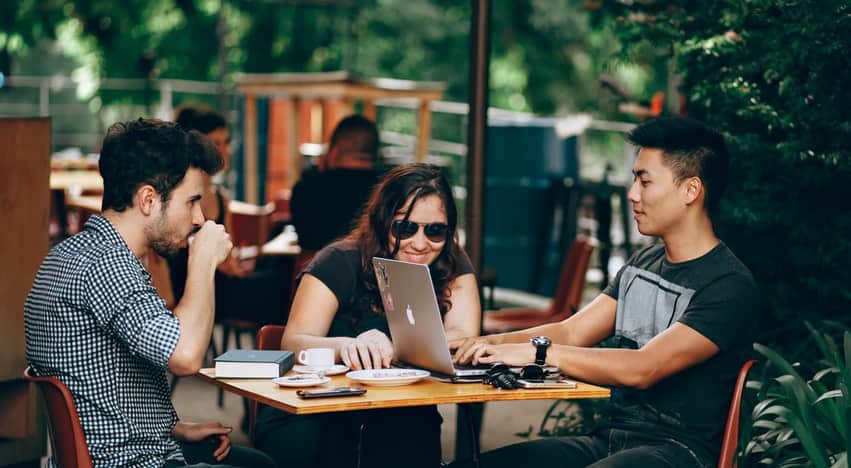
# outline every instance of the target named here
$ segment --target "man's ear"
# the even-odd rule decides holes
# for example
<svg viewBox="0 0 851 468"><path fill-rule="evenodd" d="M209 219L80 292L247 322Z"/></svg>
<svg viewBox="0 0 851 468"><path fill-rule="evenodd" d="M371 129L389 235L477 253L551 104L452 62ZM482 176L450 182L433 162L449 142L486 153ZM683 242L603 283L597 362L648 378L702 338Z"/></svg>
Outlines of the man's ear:
<svg viewBox="0 0 851 468"><path fill-rule="evenodd" d="M691 177L683 181L682 188L685 200L684 200L687 205L691 204L698 200L703 198L703 193L704 189L702 181L699 177Z"/></svg>
<svg viewBox="0 0 851 468"><path fill-rule="evenodd" d="M149 216L153 214L157 206L161 200L160 196L152 186L148 184L144 184L138 188L134 196L134 201L144 216Z"/></svg>

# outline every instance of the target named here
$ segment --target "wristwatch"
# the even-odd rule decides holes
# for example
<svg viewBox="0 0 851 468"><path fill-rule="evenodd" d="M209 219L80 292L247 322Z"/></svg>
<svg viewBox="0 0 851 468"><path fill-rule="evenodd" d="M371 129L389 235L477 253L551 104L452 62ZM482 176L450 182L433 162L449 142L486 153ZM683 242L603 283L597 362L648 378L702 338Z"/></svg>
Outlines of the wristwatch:
<svg viewBox="0 0 851 468"><path fill-rule="evenodd" d="M544 336L536 336L531 339L531 342L536 348L535 364L540 365L544 365L546 361L546 356L548 347L552 344L551 338Z"/></svg>

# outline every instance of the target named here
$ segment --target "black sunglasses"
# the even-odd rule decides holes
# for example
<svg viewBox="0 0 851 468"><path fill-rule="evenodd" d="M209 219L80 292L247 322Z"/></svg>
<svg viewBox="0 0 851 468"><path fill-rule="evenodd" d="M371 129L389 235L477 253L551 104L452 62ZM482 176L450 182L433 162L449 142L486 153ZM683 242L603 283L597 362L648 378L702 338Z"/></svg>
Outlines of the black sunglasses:
<svg viewBox="0 0 851 468"><path fill-rule="evenodd" d="M426 237L433 242L442 242L446 240L448 234L449 228L448 224L444 223L436 223L422 224L406 220L394 220L391 225L391 231L393 235L400 239L407 239L415 235L422 225Z"/></svg>
<svg viewBox="0 0 851 468"><path fill-rule="evenodd" d="M503 388L507 389L518 388L517 380L521 379L533 381L539 381L544 379L548 375L543 366L535 364L530 364L523 367L519 373L513 372L509 366L505 364L495 364L483 377L483 383L492 385L499 388Z"/></svg>
<svg viewBox="0 0 851 468"><path fill-rule="evenodd" d="M532 380L542 380L547 374L547 373L543 366L536 364L530 364L521 368L518 377L523 379ZM485 374L488 376L493 376L502 373L511 372L511 368L505 364L496 364Z"/></svg>

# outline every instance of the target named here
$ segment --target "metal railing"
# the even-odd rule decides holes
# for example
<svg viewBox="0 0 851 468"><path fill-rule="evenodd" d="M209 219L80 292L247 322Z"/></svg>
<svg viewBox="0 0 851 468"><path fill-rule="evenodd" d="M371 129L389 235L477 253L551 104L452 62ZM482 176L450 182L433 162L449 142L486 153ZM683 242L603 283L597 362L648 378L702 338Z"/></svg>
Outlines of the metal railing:
<svg viewBox="0 0 851 468"><path fill-rule="evenodd" d="M100 79L96 84L102 93L145 93L146 104L93 105L99 98L83 99L78 96L81 85L68 76L9 76L0 92L0 115L25 116L49 116L53 118L53 150L79 146L84 154L95 151L108 125L115 121L142 115L150 115L166 119L172 118L176 101L200 101L216 107L221 101L229 103L224 115L231 122L238 122L237 95L233 89L223 88L219 82L167 79L153 80L112 78ZM634 150L621 136L634 126L628 123L589 119L577 136L581 179L599 181L605 177L610 184L622 185L627 182ZM459 207L463 207L466 196L466 134L467 102L433 101L430 105L432 116L432 137L427 146L430 160L452 168L450 172ZM412 160L415 143L417 103L407 99L384 99L376 102L382 142L397 161ZM541 118L531 114L490 107L488 114L490 119L522 122ZM233 124L232 133L236 142L240 141L241 128ZM599 144L608 137L616 143ZM615 168L611 173L606 170L608 164Z"/></svg>
<svg viewBox="0 0 851 468"><path fill-rule="evenodd" d="M50 116L54 118L54 150L74 145L92 152L110 122L103 120L118 111L100 105L94 106L78 98L58 101L52 97L69 90L77 90L82 85L67 76L56 75L52 76L7 76L4 88L0 89L0 115L15 116ZM121 105L132 110L124 113L140 112L164 119L172 118L176 93L192 99L218 103L221 96L225 95L230 106L224 111L229 121L235 122L237 117L236 93L217 82L169 79L148 80L143 79L106 78L96 81L97 88L104 91L148 92L150 96L146 105ZM579 159L583 162L596 159L585 153L590 132L627 133L634 125L627 123L591 119L585 131L579 134ZM433 125L440 125L441 116L459 119L459 129L463 130L468 108L467 102L434 101L429 105L434 116ZM443 155L455 158L465 158L467 151L463 131L459 131L456 141L432 137L427 148L434 155ZM383 129L381 136L383 143L403 148L413 147L417 137L412 133ZM410 111L414 117L417 104L411 100L397 99L385 99L375 103L380 108L398 111ZM537 117L531 114L495 108L489 108L488 118L533 119ZM623 145L623 167L628 167L634 150L628 145ZM88 113L91 124L86 130L78 130L79 125L69 125L65 120L72 121L76 124L85 119L84 113ZM241 129L234 127L233 132L237 137Z"/></svg>

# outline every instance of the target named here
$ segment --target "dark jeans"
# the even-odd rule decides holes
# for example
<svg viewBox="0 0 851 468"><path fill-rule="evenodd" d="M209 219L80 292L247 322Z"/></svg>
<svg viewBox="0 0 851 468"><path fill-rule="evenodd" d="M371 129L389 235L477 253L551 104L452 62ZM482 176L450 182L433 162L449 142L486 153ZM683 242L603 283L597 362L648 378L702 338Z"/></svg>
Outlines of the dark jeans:
<svg viewBox="0 0 851 468"><path fill-rule="evenodd" d="M275 462L267 455L257 450L242 446L232 445L231 450L227 457L219 463L213 456L213 452L218 446L218 441L214 443L203 441L194 443L184 442L179 442L187 463L186 465L181 465L175 462L167 462L164 468L190 467L199 468L277 468Z"/></svg>
<svg viewBox="0 0 851 468"><path fill-rule="evenodd" d="M707 460L700 459L695 453L682 443L669 439L652 438L637 432L614 429L604 429L587 436L545 438L511 445L482 454L480 460L481 468L536 466L552 468L592 467L599 468L621 467L625 468L640 467L667 467L671 468L712 466ZM473 461L465 460L452 463L450 468L473 467Z"/></svg>
<svg viewBox="0 0 851 468"><path fill-rule="evenodd" d="M281 467L293 468L351 467L358 466L365 468L392 467L419 468L437 468L441 461L440 428L442 420L435 406L418 407L346 412L318 415L308 415L296 416L262 405L259 409L255 430L255 447L269 454Z"/></svg>

